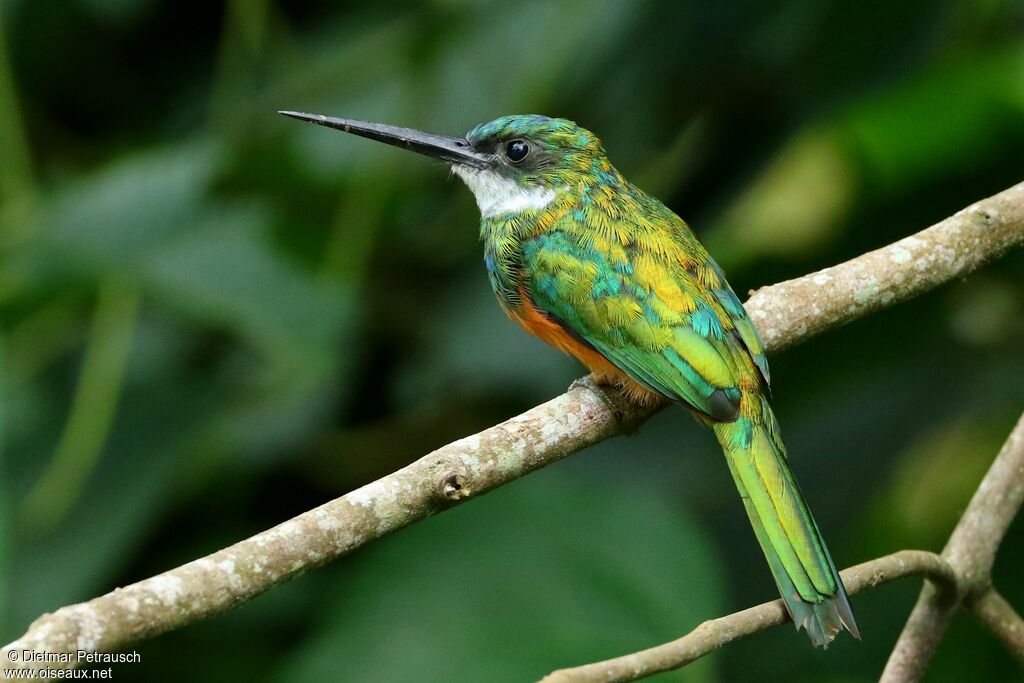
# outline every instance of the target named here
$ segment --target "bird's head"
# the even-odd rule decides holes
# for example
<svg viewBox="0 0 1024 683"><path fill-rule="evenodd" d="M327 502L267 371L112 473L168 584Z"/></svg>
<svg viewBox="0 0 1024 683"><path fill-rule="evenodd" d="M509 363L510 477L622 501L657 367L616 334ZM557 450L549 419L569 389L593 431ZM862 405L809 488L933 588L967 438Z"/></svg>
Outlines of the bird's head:
<svg viewBox="0 0 1024 683"><path fill-rule="evenodd" d="M594 134L571 121L537 115L510 115L476 126L464 138L448 137L390 125L293 112L281 112L282 114L407 149L448 162L474 193L483 216L490 217L541 209L563 192L577 192L586 184L600 182L603 174L614 174L600 141Z"/></svg>

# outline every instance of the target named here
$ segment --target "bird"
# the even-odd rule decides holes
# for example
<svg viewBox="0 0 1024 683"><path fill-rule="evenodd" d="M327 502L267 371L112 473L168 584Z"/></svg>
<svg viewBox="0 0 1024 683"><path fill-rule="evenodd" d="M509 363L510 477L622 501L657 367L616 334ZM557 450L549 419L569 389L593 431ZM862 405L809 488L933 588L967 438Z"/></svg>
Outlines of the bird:
<svg viewBox="0 0 1024 683"><path fill-rule="evenodd" d="M661 202L632 184L612 165L599 137L570 120L533 114L504 116L476 126L464 137L450 137L392 125L283 110L282 115L407 149L446 162L474 194L481 215L480 232L488 277L502 310L527 332L584 363L595 382L618 388L628 400L646 406L670 400L683 406L716 435L758 541L787 610L797 629L804 629L814 646L826 647L842 629L860 638L844 584L788 463L780 426L769 404L770 374L763 341L723 272L686 223Z"/></svg>

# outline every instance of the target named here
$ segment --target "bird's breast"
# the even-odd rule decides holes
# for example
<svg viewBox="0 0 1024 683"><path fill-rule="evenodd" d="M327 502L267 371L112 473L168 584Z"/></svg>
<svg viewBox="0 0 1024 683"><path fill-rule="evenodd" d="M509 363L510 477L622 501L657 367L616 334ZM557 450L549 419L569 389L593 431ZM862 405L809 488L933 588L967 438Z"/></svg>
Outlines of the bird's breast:
<svg viewBox="0 0 1024 683"><path fill-rule="evenodd" d="M603 367L608 361L583 340L578 338L560 322L536 306L531 297L527 286L524 284L519 287L518 307L505 307L509 317L531 334L550 345L577 358L593 370Z"/></svg>
<svg viewBox="0 0 1024 683"><path fill-rule="evenodd" d="M517 300L517 305L513 308L503 302L503 308L511 319L532 335L551 346L579 360L593 373L597 382L616 385L623 389L629 398L641 405L653 405L661 400L659 396L638 383L617 367L585 341L575 334L561 322L536 306L529 294L528 283L520 284Z"/></svg>

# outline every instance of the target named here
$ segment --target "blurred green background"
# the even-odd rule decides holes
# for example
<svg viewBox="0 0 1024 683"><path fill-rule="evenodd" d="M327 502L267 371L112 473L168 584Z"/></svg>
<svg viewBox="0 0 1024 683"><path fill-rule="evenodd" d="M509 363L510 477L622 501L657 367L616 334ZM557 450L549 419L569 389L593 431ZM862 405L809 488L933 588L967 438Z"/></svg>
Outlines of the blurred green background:
<svg viewBox="0 0 1024 683"><path fill-rule="evenodd" d="M391 122L454 135L501 114L535 112L572 118L599 133L618 169L688 219L741 292L841 261L914 232L1024 178L1024 8L1020 2L691 1L338 3L321 1L0 0L0 396L0 626L4 642L19 636L35 616L199 557L379 477L449 441L491 425L563 391L582 370L504 320L486 284L472 196L437 163L277 116L280 108ZM713 438L678 410L664 412L632 438L617 438L280 587L231 613L138 645L143 662L115 668L120 681L525 681L555 668L619 654L677 637L705 619L775 597L775 590ZM772 357L775 402L800 479L840 566L903 548L939 549L1024 404L1024 253L1018 252L965 280ZM877 676L920 587L910 579L854 598L864 642L841 636L825 654L785 627L736 643L665 681L871 681ZM958 616L929 673L929 681L1021 680L1012 658L969 617ZM1017 609L1024 608L1024 525L1017 521L997 558L996 583Z"/></svg>

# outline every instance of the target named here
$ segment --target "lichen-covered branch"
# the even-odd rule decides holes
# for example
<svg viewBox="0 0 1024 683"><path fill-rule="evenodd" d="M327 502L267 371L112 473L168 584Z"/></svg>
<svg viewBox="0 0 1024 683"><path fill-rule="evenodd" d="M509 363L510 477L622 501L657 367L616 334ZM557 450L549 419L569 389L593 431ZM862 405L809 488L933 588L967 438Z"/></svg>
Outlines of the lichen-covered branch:
<svg viewBox="0 0 1024 683"><path fill-rule="evenodd" d="M474 495L478 495L616 433L624 424L603 392L583 382L557 398L490 429L452 443L383 478L241 542L167 572L114 591L84 603L61 608L36 620L25 635L6 646L0 656L5 668L9 663L8 650L27 649L51 652L109 651L233 608L277 584ZM21 659L15 664L31 668L34 664Z"/></svg>
<svg viewBox="0 0 1024 683"><path fill-rule="evenodd" d="M541 683L617 683L634 680L680 668L735 640L791 620L780 599L705 622L686 635L674 641L616 658L553 672L543 679ZM949 565L936 554L923 551L905 550L841 571L842 579L851 595L893 580L909 576L922 576L932 582L947 586L955 586L956 579Z"/></svg>
<svg viewBox="0 0 1024 683"><path fill-rule="evenodd" d="M1020 619L1008 604L995 594L991 584L991 569L1003 536L1024 501L1024 416L1023 414L979 486L941 554L953 569L958 579L953 589L931 586L925 586L890 656L881 678L881 683L910 683L921 679L957 608L964 603L1020 657L1024 649L1024 630Z"/></svg>
<svg viewBox="0 0 1024 683"><path fill-rule="evenodd" d="M757 290L745 305L769 348L778 351L797 344L816 334L849 322L932 289L956 277L961 277L1001 256L1010 249L1023 243L1022 226L1024 219L1024 182L992 197L975 203L930 228L836 266Z"/></svg>
<svg viewBox="0 0 1024 683"><path fill-rule="evenodd" d="M279 583L465 499L479 495L613 435L634 429L654 411L624 404L616 392L582 380L561 396L501 424L443 447L392 474L264 532L201 559L80 604L64 607L35 621L26 634L3 649L3 659L12 648L52 652L109 651L233 608ZM747 304L765 339L768 351L778 351L831 327L837 326L962 276L1024 242L1024 184L1020 184L972 206L914 236L827 270L759 290Z"/></svg>

